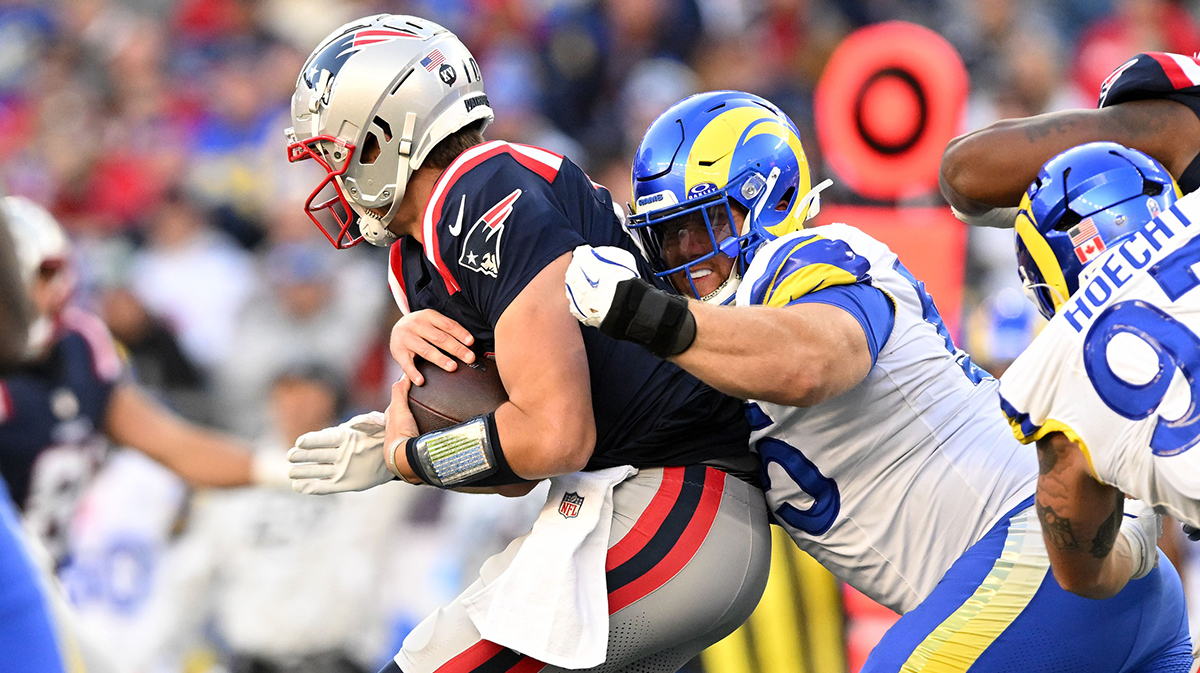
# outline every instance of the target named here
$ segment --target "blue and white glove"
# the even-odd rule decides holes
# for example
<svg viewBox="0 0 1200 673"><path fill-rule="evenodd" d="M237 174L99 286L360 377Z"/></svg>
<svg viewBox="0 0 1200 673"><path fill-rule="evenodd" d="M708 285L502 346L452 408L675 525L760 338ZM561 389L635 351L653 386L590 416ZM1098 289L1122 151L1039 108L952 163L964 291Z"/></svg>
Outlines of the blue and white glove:
<svg viewBox="0 0 1200 673"><path fill-rule="evenodd" d="M603 246L595 248L589 245L580 245L573 251L571 263L566 273L566 294L572 315L583 324L598 328L611 309L618 283L639 277L636 259L630 252L616 246Z"/></svg>
<svg viewBox="0 0 1200 673"><path fill-rule="evenodd" d="M1157 542L1162 533L1162 520L1152 507L1139 500L1127 499L1125 503L1124 512L1120 533L1126 540L1131 548L1134 570L1131 579L1136 580L1146 576L1158 565L1159 559Z"/></svg>
<svg viewBox="0 0 1200 673"><path fill-rule="evenodd" d="M394 476L388 469L384 459L385 419L383 412L374 411L354 417L338 426L307 433L298 438L296 445L288 451L287 458L292 465L289 471L293 490L299 493L316 495L352 491L362 491L393 480Z"/></svg>

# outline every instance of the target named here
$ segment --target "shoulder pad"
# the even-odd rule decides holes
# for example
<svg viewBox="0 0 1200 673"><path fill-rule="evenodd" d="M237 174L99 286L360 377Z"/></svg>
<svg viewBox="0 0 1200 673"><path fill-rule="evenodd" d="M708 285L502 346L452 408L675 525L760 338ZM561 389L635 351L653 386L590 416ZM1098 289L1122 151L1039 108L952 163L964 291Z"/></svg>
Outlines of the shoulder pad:
<svg viewBox="0 0 1200 673"><path fill-rule="evenodd" d="M1130 101L1157 98L1167 94L1200 86L1200 65L1195 58L1179 54L1159 52L1138 54L1114 70L1102 83L1097 107L1102 108Z"/></svg>
<svg viewBox="0 0 1200 673"><path fill-rule="evenodd" d="M794 235L778 239L757 255L742 284L749 285L748 293L739 292L739 304L751 305L784 306L798 298L823 288L838 285L848 285L869 280L870 263L866 258L857 254L845 241L797 231Z"/></svg>

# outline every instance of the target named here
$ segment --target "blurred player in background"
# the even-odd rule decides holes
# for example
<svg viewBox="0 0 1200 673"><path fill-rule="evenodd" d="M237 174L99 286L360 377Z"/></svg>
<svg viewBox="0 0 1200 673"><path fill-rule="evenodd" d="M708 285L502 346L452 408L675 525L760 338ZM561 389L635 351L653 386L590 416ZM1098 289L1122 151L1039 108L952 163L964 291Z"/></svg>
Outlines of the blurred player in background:
<svg viewBox="0 0 1200 673"><path fill-rule="evenodd" d="M453 33L417 17L381 15L348 24L325 39L310 56L296 85L289 157L317 161L329 174L308 202L309 212L339 249L363 239L391 249L390 287L406 316L395 327L393 346L407 377L394 386L386 433L346 425L303 436L290 455L295 488L306 493L362 490L397 478L442 487L526 492L536 480L554 476L546 508L530 534L484 564L479 581L412 631L389 669L408 671L562 670L673 671L746 620L764 589L770 554L762 492L751 483L756 468L740 403L637 347L579 327L561 304L561 283L573 248L584 243L633 247L609 195L569 160L539 148L484 140L481 132L493 116L475 60ZM419 437L406 405L409 382L422 383L412 364L415 353L451 369L453 361L437 348L468 361L491 351L510 400L491 413Z"/></svg>
<svg viewBox="0 0 1200 673"><path fill-rule="evenodd" d="M644 344L723 391L752 400L753 445L761 457L768 508L798 544L848 584L903 615L864 663L863 671L1185 671L1191 661L1181 585L1172 568L1145 562L1142 579L1108 602L1087 601L1062 590L1052 577L1033 506L1035 457L1014 440L999 411L997 384L952 343L929 294L884 245L844 223L803 230L803 223L818 207L798 133L792 121L764 99L738 92L713 92L686 99L663 114L646 132L633 167L635 210L629 225L680 296L666 294L639 278L633 255L613 248L578 248L567 276L567 294L576 317L612 336ZM1153 533L1158 519L1151 512L1120 527L1157 561Z"/></svg>
<svg viewBox="0 0 1200 673"><path fill-rule="evenodd" d="M166 561L153 613L160 652L179 654L204 637L205 626L211 624L212 636L227 653L230 673L354 673L375 669L383 658L387 623L385 601L393 582L385 567L404 502L416 494L408 489L382 489L314 498L279 489L255 488L206 493L192 508L188 529ZM269 390L273 430L259 441L255 450L282 457L300 435L333 425L344 416L345 393L334 371L322 365L297 365L278 376Z"/></svg>
<svg viewBox="0 0 1200 673"><path fill-rule="evenodd" d="M68 241L59 225L45 209L22 197L8 197L3 201L9 228L15 242L23 281L36 310L21 366L0 381L0 470L29 528L44 543L58 566L69 555L68 530L83 488L98 469L109 441L139 450L197 486L234 486L260 482L283 483L286 469L282 459L271 463L254 460L247 444L188 423L155 402L134 383L102 321L70 305L73 284Z"/></svg>
<svg viewBox="0 0 1200 673"><path fill-rule="evenodd" d="M940 179L942 193L961 220L973 225L1012 227L1017 215L1017 206L1044 163L1061 152L1079 144L1096 141L1112 141L1141 151L1157 159L1176 179L1185 194L1200 186L1200 62L1190 56L1158 52L1138 55L1118 67L1103 81L1096 110L1067 110L1027 118L1002 120L950 141L942 160Z"/></svg>
<svg viewBox="0 0 1200 673"><path fill-rule="evenodd" d="M49 578L41 573L31 553L15 507L4 482L0 480L0 574L5 580L0 586L0 661L12 669L53 673L79 669L81 665L71 632L61 620L63 600ZM6 213L0 209L0 273L0 373L7 374L20 367L25 358L28 330L33 313Z"/></svg>
<svg viewBox="0 0 1200 673"><path fill-rule="evenodd" d="M1200 203L1194 195L1176 203L1178 188L1165 168L1149 156L1110 142L1094 142L1070 149L1048 161L1022 201L1016 224L1018 270L1031 298L1050 324L1001 379L1002 406L1020 440L1036 444L1041 466L1036 504L1056 577L1065 589L1094 598L1111 597L1140 572L1141 555L1115 532L1129 503L1126 494L1194 526L1200 526L1200 456L1191 450L1200 438L1200 393L1193 379L1200 360L1200 295L1192 266L1200 261Z"/></svg>

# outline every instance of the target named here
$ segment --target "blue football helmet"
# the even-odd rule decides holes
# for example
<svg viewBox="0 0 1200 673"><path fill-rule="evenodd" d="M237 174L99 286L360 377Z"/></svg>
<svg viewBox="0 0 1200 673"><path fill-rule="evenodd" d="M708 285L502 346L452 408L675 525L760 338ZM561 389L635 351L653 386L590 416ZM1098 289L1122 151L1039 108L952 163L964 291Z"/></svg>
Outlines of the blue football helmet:
<svg viewBox="0 0 1200 673"><path fill-rule="evenodd" d="M632 173L632 214L628 225L661 276L670 276L677 289L711 303L731 302L739 280L754 252L763 242L802 228L803 222L818 211L817 194L828 182L812 190L808 163L795 125L779 108L759 97L735 90L696 94L672 106L652 123L638 147ZM733 261L727 277L716 288L703 295L697 288L697 276L712 272L694 268L722 254ZM742 225L736 232L733 204L746 216Z"/></svg>
<svg viewBox="0 0 1200 673"><path fill-rule="evenodd" d="M1086 266L1103 252L1134 234L1159 213L1171 206L1180 194L1174 179L1160 163L1143 153L1112 142L1094 142L1077 146L1056 156L1046 163L1022 200L1015 226L1018 269L1027 293L1042 315L1049 320L1079 287L1079 276Z"/></svg>

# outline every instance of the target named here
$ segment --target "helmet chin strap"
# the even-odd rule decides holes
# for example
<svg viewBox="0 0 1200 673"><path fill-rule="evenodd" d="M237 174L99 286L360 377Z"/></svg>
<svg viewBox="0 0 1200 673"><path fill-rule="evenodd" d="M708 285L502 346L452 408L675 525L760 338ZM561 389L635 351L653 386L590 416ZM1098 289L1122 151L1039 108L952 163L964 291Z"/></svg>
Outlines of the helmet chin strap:
<svg viewBox="0 0 1200 673"><path fill-rule="evenodd" d="M737 289L740 284L741 278L736 263L731 269L729 277L712 292L699 299L703 302L718 305L724 305L732 302L736 294Z"/></svg>
<svg viewBox="0 0 1200 673"><path fill-rule="evenodd" d="M820 211L820 192L833 185L833 180L827 178L812 188L802 198L800 205L801 212L805 212L804 220L806 221L816 216Z"/></svg>
<svg viewBox="0 0 1200 673"><path fill-rule="evenodd" d="M360 213L359 222L359 227L364 239L373 245L381 247L388 247L399 238L385 226L381 220L371 213Z"/></svg>
<svg viewBox="0 0 1200 673"><path fill-rule="evenodd" d="M1036 292L1037 288L1044 288L1051 296L1054 306L1055 313L1057 308L1065 303L1069 298L1062 295L1057 289L1046 283L1037 283L1023 282L1022 287L1024 294L1029 301L1033 302L1035 306L1040 306L1041 304L1037 297Z"/></svg>

